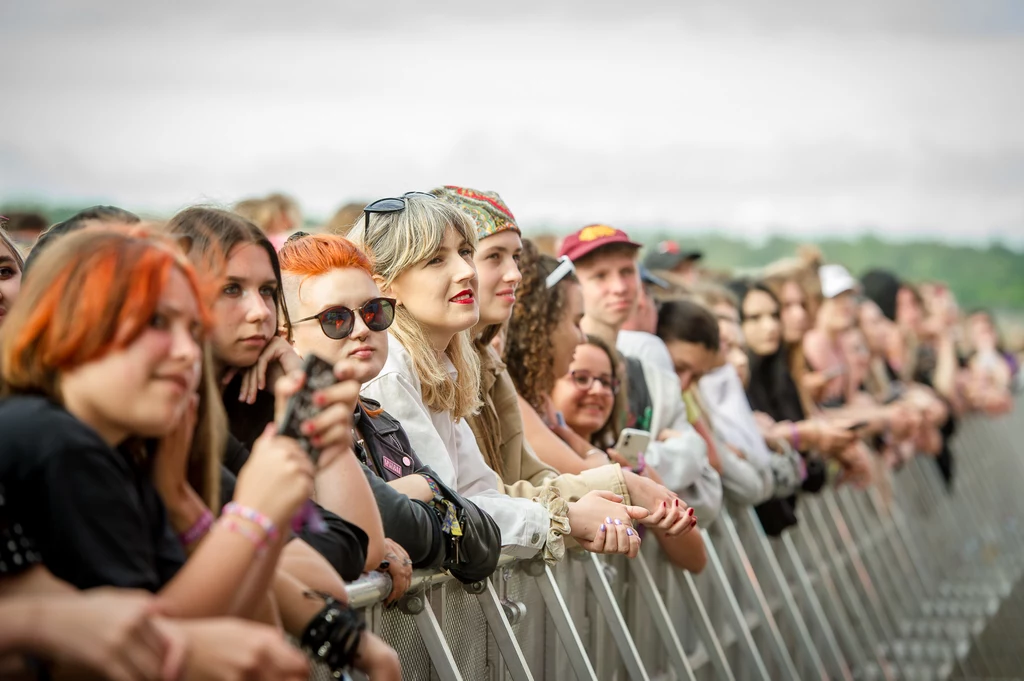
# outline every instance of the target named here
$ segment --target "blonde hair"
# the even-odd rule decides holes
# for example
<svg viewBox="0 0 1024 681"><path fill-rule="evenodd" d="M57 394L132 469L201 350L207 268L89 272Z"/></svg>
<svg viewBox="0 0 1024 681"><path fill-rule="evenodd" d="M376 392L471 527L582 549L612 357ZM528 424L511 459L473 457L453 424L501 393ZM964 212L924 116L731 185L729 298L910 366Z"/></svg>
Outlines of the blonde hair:
<svg viewBox="0 0 1024 681"><path fill-rule="evenodd" d="M388 288L402 274L414 266L433 257L442 247L446 230L451 229L475 249L477 240L475 225L470 217L459 208L433 197L414 195L406 198L406 209L391 213L372 213L353 227L348 237L370 257L375 277L383 290ZM480 363L472 341L472 329L456 334L444 352L457 370L457 380L451 377L440 356L434 351L424 324L399 303L394 322L389 331L411 356L414 371L420 380L423 402L431 410L449 412L455 420L474 414L480 407Z"/></svg>

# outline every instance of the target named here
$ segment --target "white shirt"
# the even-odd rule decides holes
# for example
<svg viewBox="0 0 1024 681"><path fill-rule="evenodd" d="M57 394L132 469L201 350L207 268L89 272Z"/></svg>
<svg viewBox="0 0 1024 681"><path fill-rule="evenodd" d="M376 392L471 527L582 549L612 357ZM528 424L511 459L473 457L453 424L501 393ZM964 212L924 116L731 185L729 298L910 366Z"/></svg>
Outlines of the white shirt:
<svg viewBox="0 0 1024 681"><path fill-rule="evenodd" d="M380 403L384 409L401 423L419 459L434 470L444 483L450 486L491 515L500 529L504 552L519 557L529 557L538 552L546 542L551 523L547 509L529 499L509 497L499 490L499 477L487 466L467 421L463 419L456 423L449 413L431 410L423 402L420 382L414 371L409 353L390 333L388 339L389 356L380 373L362 386L361 394ZM457 378L456 368L445 355L444 360L453 379Z"/></svg>
<svg viewBox="0 0 1024 681"><path fill-rule="evenodd" d="M721 477L709 463L706 443L688 421L685 406L682 400L679 381L669 356L667 370L659 364L649 361L648 353L659 344L667 356L668 352L661 338L644 332L620 332L616 340L616 347L622 354L638 360L641 364L653 411L650 427L652 438L645 452L645 461L657 471L665 486L675 492L694 509L704 527L709 526L720 512L723 494ZM674 430L681 435L660 442L655 439L665 429Z"/></svg>
<svg viewBox="0 0 1024 681"><path fill-rule="evenodd" d="M668 373L675 374L675 367L670 353L664 341L656 335L641 331L622 330L618 334L616 341L616 347L624 355L641 359Z"/></svg>

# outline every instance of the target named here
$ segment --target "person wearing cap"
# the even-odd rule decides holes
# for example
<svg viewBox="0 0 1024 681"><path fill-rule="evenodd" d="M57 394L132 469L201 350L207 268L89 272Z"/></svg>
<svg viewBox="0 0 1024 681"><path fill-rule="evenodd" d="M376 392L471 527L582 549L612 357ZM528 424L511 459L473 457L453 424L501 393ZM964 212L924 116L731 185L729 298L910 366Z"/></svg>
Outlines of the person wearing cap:
<svg viewBox="0 0 1024 681"><path fill-rule="evenodd" d="M722 486L720 477L709 461L705 442L689 423L676 376L641 358L624 355L627 383L628 409L626 425L651 433L652 439L645 453L647 463L655 468L666 486L677 493L695 510L705 527L717 517L722 501ZM639 244L631 240L624 231L602 224L592 224L570 235L563 241L559 255L568 257L574 264L584 298L583 331L603 339L610 347L617 347L619 333L637 306L640 284L638 261Z"/></svg>
<svg viewBox="0 0 1024 681"><path fill-rule="evenodd" d="M819 274L823 301L818 312L815 326L805 334L802 343L807 362L813 370L829 377L818 391L818 401L825 406L840 406L846 403L856 386L849 386L849 370L842 346L842 335L854 325L856 318L856 296L857 282L843 266L838 264L828 264L820 267Z"/></svg>
<svg viewBox="0 0 1024 681"><path fill-rule="evenodd" d="M862 377L856 377L853 367L862 360L850 353L852 334L858 333L856 295L859 284L841 264L826 264L819 268L822 299L815 326L803 338L803 348L806 361L814 373L808 375L809 380L818 379L820 385L818 402L829 418L843 420L849 424L860 422L867 424L858 431L861 437L888 434L895 444L913 453L915 440L919 440L921 420L918 410L900 402L882 406L862 389Z"/></svg>
<svg viewBox="0 0 1024 681"><path fill-rule="evenodd" d="M686 286L692 286L698 282L699 274L697 264L703 257L703 253L697 250L685 250L675 241L666 240L658 243L654 250L647 254L643 262L644 267L654 272L664 273L670 278Z"/></svg>
<svg viewBox="0 0 1024 681"><path fill-rule="evenodd" d="M541 495L545 487L556 487L562 497L572 503L593 490L610 492L622 498L625 504L635 504L655 512L662 501L670 501L673 496L666 488L614 463L581 470L578 474L562 473L541 461L526 438L522 413L514 384L503 362L491 345L494 336L511 317L517 289L522 278L519 268L519 258L522 251L521 232L509 208L497 193L449 185L431 191L435 196L460 208L472 218L477 228L478 247L474 256L478 274L479 322L473 330L474 345L481 362L481 410L467 419L486 461L504 483L506 493L515 497L535 498ZM657 521L651 528L665 531L678 521L677 513L673 511L648 517ZM549 430L550 437L544 440L545 446L564 448L568 456L577 459L577 454Z"/></svg>

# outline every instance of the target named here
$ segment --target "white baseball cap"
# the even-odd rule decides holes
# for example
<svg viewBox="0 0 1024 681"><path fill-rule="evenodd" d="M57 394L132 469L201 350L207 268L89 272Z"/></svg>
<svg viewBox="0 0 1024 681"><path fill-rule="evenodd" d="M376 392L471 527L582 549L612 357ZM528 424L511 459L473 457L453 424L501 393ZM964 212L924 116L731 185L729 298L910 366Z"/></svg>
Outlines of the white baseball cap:
<svg viewBox="0 0 1024 681"><path fill-rule="evenodd" d="M820 267L819 272L822 293L825 299L829 299L834 298L845 292L851 291L855 291L857 287L857 282L843 265L833 264L828 264Z"/></svg>

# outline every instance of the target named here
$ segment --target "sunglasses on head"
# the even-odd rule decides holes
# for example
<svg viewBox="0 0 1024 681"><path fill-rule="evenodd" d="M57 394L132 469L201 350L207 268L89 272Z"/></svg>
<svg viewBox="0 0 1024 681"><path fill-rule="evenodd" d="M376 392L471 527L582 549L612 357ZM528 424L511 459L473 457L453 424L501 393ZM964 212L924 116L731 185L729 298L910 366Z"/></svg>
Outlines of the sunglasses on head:
<svg viewBox="0 0 1024 681"><path fill-rule="evenodd" d="M369 228L369 218L370 214L375 213L385 214L403 211L407 206L406 198L416 196L437 199L437 197L432 194L416 191L404 193L401 197L394 197L378 199L365 206L364 211L364 232Z"/></svg>
<svg viewBox="0 0 1024 681"><path fill-rule="evenodd" d="M353 332L355 321L355 314L358 313L368 328L372 331L386 331L394 321L395 313L395 299L380 297L369 300L361 307L355 311L343 306L336 306L330 307L315 315L292 322L293 325L315 319L319 321L323 334L332 339L339 340L347 337Z"/></svg>
<svg viewBox="0 0 1024 681"><path fill-rule="evenodd" d="M604 375L596 376L587 371L581 370L570 371L570 376L575 386L582 391L589 391L596 381L611 392L614 396L618 394L620 388L618 380L606 374Z"/></svg>

